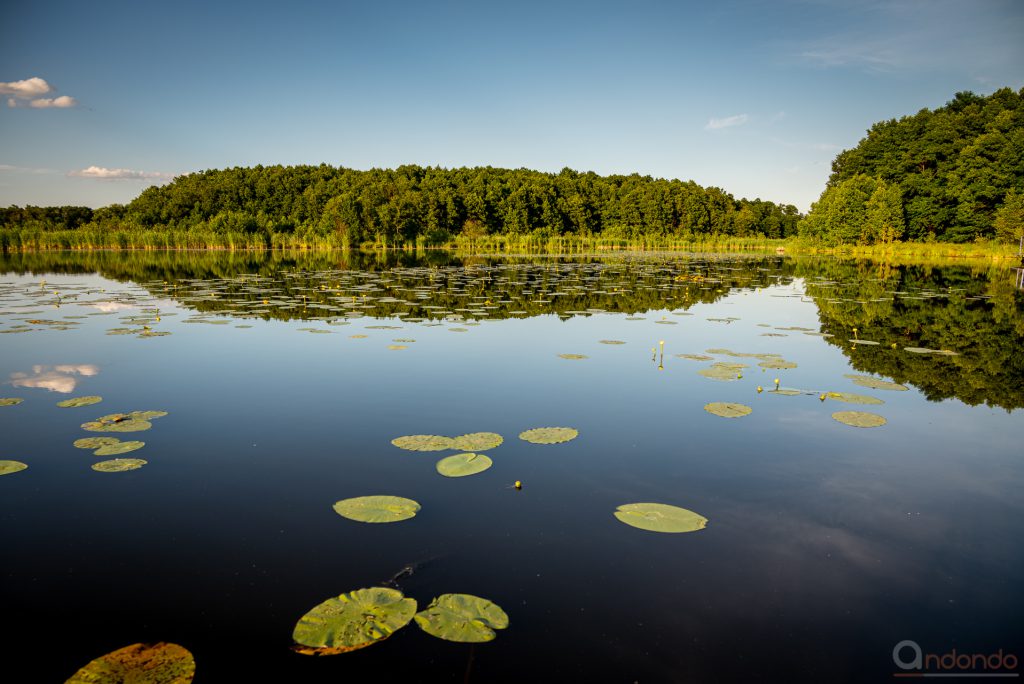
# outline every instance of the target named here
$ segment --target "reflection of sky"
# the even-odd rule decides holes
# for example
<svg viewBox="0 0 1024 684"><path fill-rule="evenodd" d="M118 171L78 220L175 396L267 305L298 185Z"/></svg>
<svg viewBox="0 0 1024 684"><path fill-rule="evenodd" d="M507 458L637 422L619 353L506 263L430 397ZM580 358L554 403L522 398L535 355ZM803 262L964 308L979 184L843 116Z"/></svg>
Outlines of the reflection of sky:
<svg viewBox="0 0 1024 684"><path fill-rule="evenodd" d="M72 365L64 364L51 367L40 365L33 366L31 374L16 372L11 374L11 384L16 387L38 388L61 393L69 393L73 391L80 380L79 376L96 376L99 372L99 367L93 364L82 364Z"/></svg>

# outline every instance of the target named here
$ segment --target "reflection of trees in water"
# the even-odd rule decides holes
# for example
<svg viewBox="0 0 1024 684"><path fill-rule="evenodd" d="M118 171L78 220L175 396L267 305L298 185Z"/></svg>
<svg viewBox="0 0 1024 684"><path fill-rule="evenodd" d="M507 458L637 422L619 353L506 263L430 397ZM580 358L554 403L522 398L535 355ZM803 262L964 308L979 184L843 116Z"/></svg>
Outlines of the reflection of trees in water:
<svg viewBox="0 0 1024 684"><path fill-rule="evenodd" d="M333 253L229 252L91 252L67 254L11 254L0 258L0 270L28 273L98 273L112 279L140 282L159 298L169 296L196 310L279 319L340 319L348 311L362 311L370 316L436 319L455 313L466 318L502 318L557 314L565 317L591 308L630 314L716 302L733 289L785 284L801 276L818 308L822 332L849 357L854 368L917 386L932 401L955 397L969 404L988 404L1009 409L1024 406L1024 355L1019 351L1024 334L1024 293L1015 290L1011 271L986 265L898 264L860 260L718 257L669 254L584 257L456 257L446 252ZM919 355L903 351L905 346L957 351L959 356ZM879 342L877 346L859 346L847 341L854 338ZM354 308L352 303L370 303L372 308Z"/></svg>
<svg viewBox="0 0 1024 684"><path fill-rule="evenodd" d="M807 280L807 292L817 303L823 332L834 335L827 341L842 348L856 370L890 377L917 387L933 402L952 397L972 405L985 404L1010 409L1024 406L1024 359L1021 342L1024 337L1024 295L1015 289L1009 270L987 266L961 266L895 265L864 261L822 260L800 262L795 273ZM905 346L958 352L957 356L912 353L904 351ZM849 339L877 341L877 346L857 345Z"/></svg>

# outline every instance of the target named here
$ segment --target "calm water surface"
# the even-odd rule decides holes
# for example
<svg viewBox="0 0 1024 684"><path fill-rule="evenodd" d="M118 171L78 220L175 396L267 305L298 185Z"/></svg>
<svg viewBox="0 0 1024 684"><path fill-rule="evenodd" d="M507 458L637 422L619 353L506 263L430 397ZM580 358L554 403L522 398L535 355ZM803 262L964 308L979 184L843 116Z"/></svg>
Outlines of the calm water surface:
<svg viewBox="0 0 1024 684"><path fill-rule="evenodd" d="M510 259L378 258L102 253L84 256L9 256L0 261L0 394L25 402L0 408L0 458L23 461L29 469L0 478L6 671L28 673L13 681L62 682L90 659L137 641L172 641L193 651L199 683L241 681L337 682L353 677L412 682L607 682L892 681L894 645L909 638L931 653L1024 653L1024 448L1024 294L1014 289L1013 271L974 267L707 256ZM411 625L379 645L321 659L291 652L291 629L305 612L331 595L380 584L399 574L399 588L423 606L442 593L478 594L505 608L511 623L493 642L474 646L440 641ZM102 458L72 446L87 420L133 409L168 411L146 432L113 435L143 441L141 470L107 474L89 468ZM489 471L453 480L434 471L441 454L400 451L390 440L408 434L458 435L481 430L504 435ZM620 504L651 501L678 505L709 518L707 529L688 534L657 534L625 526L611 515ZM415 519L388 525L359 524L334 514L334 501L369 494L408 496L423 505ZM580 436L564 445L538 446L516 438L526 428L575 427ZM888 420L881 428L857 428L835 421L833 411L867 410ZM714 401L744 403L754 411L744 418L722 419L702 409ZM747 364L726 381L698 374L716 362ZM827 392L855 392L885 401L871 406L840 403ZM907 391L862 388L848 374L901 383ZM778 354L798 367L779 370L758 367L766 358L729 354ZM100 405L58 409L58 400L100 394Z"/></svg>

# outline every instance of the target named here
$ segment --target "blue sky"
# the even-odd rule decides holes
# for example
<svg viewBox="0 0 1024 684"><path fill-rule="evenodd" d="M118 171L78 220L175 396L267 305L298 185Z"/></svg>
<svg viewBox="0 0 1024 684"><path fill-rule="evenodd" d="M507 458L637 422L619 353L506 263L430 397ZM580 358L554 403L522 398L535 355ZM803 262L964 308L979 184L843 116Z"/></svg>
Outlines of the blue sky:
<svg viewBox="0 0 1024 684"><path fill-rule="evenodd" d="M128 201L148 185L191 171L242 165L324 163L362 169L411 163L449 167L486 165L556 171L566 166L605 174L636 172L718 186L736 195L792 203L805 210L820 194L837 150L854 146L873 122L940 106L962 89L986 94L1002 86L1024 87L1024 3L1017 0L909 0L842 2L838 0L749 0L737 2L403 2L77 2L4 3L0 16L0 204L105 204Z"/></svg>

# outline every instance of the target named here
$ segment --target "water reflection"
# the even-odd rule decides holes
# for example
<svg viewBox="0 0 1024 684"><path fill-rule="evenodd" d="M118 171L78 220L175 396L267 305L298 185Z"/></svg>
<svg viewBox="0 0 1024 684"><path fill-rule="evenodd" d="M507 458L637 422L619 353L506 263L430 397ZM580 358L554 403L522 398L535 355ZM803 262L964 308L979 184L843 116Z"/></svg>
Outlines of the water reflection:
<svg viewBox="0 0 1024 684"><path fill-rule="evenodd" d="M52 366L37 365L33 366L31 374L20 372L11 373L10 382L14 387L38 388L60 393L72 393L80 381L80 377L96 376L100 370L98 366L93 364L78 364L76 365L60 365Z"/></svg>

